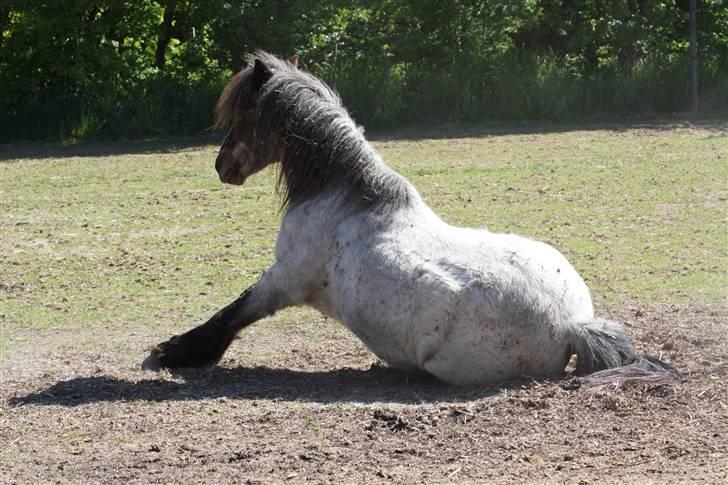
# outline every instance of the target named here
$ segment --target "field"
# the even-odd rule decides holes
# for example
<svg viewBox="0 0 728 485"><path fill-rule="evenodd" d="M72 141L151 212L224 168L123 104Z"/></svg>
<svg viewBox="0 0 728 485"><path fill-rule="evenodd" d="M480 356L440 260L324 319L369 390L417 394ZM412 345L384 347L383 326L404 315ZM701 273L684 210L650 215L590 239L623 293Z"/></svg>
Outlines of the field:
<svg viewBox="0 0 728 485"><path fill-rule="evenodd" d="M452 224L516 233L549 242L561 250L588 282L599 314L626 323L639 351L671 360L684 374L685 383L593 391L566 379L553 382L524 381L497 388L457 388L384 367L342 326L309 309L289 309L244 330L216 369L174 373L141 371L138 366L152 345L200 323L250 285L270 263L280 215L274 171L268 168L239 188L219 184L213 165L217 147L205 139L127 142L76 146L0 145L0 320L0 483L93 482L174 483L291 482L721 482L728 480L728 220L728 122L644 125L528 125L395 134L375 138L375 146L389 164L412 181L435 211Z"/></svg>

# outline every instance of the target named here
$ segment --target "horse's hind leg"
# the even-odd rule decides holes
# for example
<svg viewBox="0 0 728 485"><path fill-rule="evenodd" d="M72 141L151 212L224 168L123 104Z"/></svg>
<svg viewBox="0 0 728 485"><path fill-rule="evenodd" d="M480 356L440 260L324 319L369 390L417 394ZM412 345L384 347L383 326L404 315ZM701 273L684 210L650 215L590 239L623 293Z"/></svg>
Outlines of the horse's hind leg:
<svg viewBox="0 0 728 485"><path fill-rule="evenodd" d="M142 368L155 370L162 368L197 367L212 366L218 362L238 332L242 329L260 319L271 314L288 305L283 293L276 290L275 273L272 268L255 284L249 288L234 301L219 311L205 323L183 334L174 336L170 339L155 346L148 357L142 362Z"/></svg>

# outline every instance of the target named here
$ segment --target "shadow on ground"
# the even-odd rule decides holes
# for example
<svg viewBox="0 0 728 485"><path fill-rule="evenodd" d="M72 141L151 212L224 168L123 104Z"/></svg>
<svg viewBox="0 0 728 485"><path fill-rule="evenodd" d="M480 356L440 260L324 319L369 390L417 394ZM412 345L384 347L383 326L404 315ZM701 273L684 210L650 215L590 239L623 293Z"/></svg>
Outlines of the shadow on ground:
<svg viewBox="0 0 728 485"><path fill-rule="evenodd" d="M386 131L376 130L367 133L368 138L374 141L389 141L431 139L464 138L474 138L490 136L548 134L578 131L608 131L620 133L632 130L640 130L650 132L659 132L673 130L678 128L703 130L715 133L715 136L728 136L728 120L721 118L690 119L687 115L675 117L613 120L586 120L559 122L537 121L511 122L490 122L486 124L464 125L451 124L440 126L399 129L395 127Z"/></svg>
<svg viewBox="0 0 728 485"><path fill-rule="evenodd" d="M312 372L269 367L239 368L214 368L210 370L186 370L174 374L182 380L169 380L162 377L136 380L106 376L86 376L58 382L47 388L7 400L11 406L34 405L53 405L70 407L102 402L137 401L184 401L223 398L243 400L257 400L261 399L324 403L365 403L384 402L410 404L439 401L446 402L462 402L496 394L503 388L459 387L447 385L426 374L413 374L376 365L367 370L346 368L337 370ZM523 382L508 385L522 385Z"/></svg>
<svg viewBox="0 0 728 485"><path fill-rule="evenodd" d="M185 137L175 137L118 141L83 142L68 144L37 142L27 142L0 144L0 162L7 162L29 158L34 159L77 157L97 157L122 155L171 153L200 148L211 145L217 145L223 140L221 135L204 134ZM211 150L212 160L217 155Z"/></svg>
<svg viewBox="0 0 728 485"><path fill-rule="evenodd" d="M716 136L728 136L728 120L722 118L694 120L684 115L675 117L616 120L587 120L567 122L493 122L468 125L452 125L412 127L403 128L391 127L385 130L375 129L367 132L367 137L373 141L388 141L497 136L527 134L542 134L599 130L621 132L632 130L659 131L672 130L676 128L693 128L715 132ZM121 141L83 142L65 145L56 143L30 142L0 144L0 162L14 161L28 158L35 159L73 157L98 157L118 155L170 153L220 144L223 134L202 134L189 136ZM211 157L215 158L212 150Z"/></svg>

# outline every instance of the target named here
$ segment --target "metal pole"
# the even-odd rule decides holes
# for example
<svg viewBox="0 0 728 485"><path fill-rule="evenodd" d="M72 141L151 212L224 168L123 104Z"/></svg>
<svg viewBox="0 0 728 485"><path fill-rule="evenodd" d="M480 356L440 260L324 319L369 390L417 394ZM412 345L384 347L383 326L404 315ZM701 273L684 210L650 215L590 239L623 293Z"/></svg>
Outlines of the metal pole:
<svg viewBox="0 0 728 485"><path fill-rule="evenodd" d="M696 20L697 0L690 0L689 4L690 12L690 46L689 50L690 56L690 77L692 113L697 113L699 107L698 100L697 62L697 31Z"/></svg>

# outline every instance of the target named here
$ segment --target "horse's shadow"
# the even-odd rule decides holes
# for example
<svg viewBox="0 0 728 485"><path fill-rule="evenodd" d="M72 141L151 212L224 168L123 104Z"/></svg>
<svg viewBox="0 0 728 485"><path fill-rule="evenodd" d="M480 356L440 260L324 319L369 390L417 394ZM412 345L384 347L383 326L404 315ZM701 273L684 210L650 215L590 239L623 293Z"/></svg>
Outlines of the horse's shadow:
<svg viewBox="0 0 728 485"><path fill-rule="evenodd" d="M464 402L496 394L504 387L457 387L445 384L426 374L413 374L390 368L375 366L367 370L346 368L328 371L305 371L264 367L214 368L210 370L183 370L174 373L181 379L151 378L136 380L107 376L89 376L60 381L46 388L8 399L11 406L31 405L56 405L69 407L102 402L206 400L220 398L243 400L273 400L327 403L393 403L414 404L432 402Z"/></svg>

